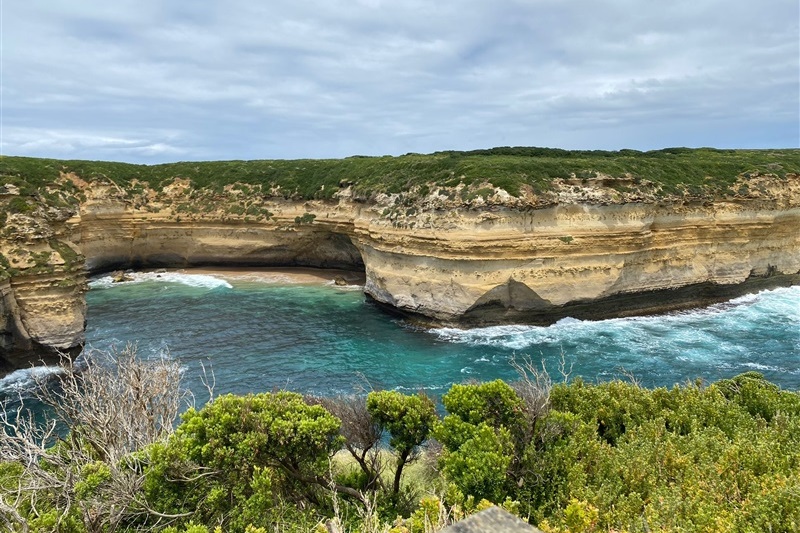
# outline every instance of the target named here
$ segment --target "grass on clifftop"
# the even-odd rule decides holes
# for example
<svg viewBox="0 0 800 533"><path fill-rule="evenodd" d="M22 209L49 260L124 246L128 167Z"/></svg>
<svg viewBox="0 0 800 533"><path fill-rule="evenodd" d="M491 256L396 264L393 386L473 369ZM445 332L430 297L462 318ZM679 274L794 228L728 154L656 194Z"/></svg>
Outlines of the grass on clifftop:
<svg viewBox="0 0 800 533"><path fill-rule="evenodd" d="M646 152L632 150L610 151L572 151L544 148L505 147L465 152L449 151L426 155L416 154L376 157L355 156L342 159L328 159L185 162L154 165L142 165L112 162L46 159L8 156L0 158L0 184L11 183L20 187L22 194L32 194L37 189L56 180L60 171L74 173L85 180L107 178L124 187L134 179L149 182L151 187L158 187L175 178L190 178L195 186L216 189L235 182L263 185L267 188L279 186L282 195L307 199L332 197L339 188L351 185L358 195L367 196L377 193L397 193L418 186L423 188L429 185L455 186L462 182L466 185L488 182L516 196L523 185L529 185L536 191L546 191L554 178L593 178L599 173L614 178L644 179L660 184L664 193L677 192L683 188L697 192L702 186L721 191L734 183L739 175L750 173L772 173L782 177L789 173L800 173L800 150L733 150L673 148Z"/></svg>

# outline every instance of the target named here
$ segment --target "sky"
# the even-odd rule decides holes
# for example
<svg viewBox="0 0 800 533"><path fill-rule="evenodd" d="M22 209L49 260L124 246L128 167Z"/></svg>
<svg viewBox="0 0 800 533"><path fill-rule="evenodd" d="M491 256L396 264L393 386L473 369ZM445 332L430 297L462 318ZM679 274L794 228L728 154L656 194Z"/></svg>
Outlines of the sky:
<svg viewBox="0 0 800 533"><path fill-rule="evenodd" d="M2 111L0 149L1 154L150 163L198 160L321 158L487 148L497 146L541 146L574 149L656 149L674 146L732 148L800 148L800 3L796 0L381 0L62 0L1 0Z"/></svg>

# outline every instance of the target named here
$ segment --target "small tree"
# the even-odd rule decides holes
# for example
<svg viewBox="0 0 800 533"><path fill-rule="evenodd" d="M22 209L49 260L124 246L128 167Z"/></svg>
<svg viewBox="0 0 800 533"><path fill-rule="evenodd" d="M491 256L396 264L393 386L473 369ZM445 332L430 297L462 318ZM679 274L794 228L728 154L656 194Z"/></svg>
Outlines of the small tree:
<svg viewBox="0 0 800 533"><path fill-rule="evenodd" d="M437 420L435 406L432 400L424 394L412 395L404 395L396 391L370 392L367 398L367 410L380 427L387 430L390 435L390 445L398 452L392 491L396 496L400 489L400 484L403 468L418 457L419 446L428 438Z"/></svg>
<svg viewBox="0 0 800 533"><path fill-rule="evenodd" d="M204 523L224 523L234 531L244 530L247 524L266 525L274 518L270 513L279 513L286 509L280 505L286 499L301 504L296 507L323 507L329 488L363 503L364 497L355 489L337 483L331 479L329 465L331 457L341 448L340 421L323 407L307 403L300 394L286 391L273 393L249 394L245 396L222 395L199 410L190 409L182 416L183 420L167 444L152 446L146 491L165 514L178 514L184 511L192 512L191 518Z"/></svg>

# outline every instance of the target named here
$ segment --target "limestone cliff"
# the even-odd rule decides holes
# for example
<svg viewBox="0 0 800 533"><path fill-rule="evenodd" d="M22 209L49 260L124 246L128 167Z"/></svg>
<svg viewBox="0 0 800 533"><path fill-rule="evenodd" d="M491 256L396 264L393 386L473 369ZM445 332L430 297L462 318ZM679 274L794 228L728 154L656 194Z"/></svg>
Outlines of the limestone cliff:
<svg viewBox="0 0 800 533"><path fill-rule="evenodd" d="M658 312L708 304L757 287L797 281L800 268L800 207L738 201L660 205L636 204L612 205L566 204L527 212L503 209L488 213L452 213L430 222L431 227L408 230L374 222L361 242L367 273L367 293L391 306L447 321L474 324L509 322L549 323L565 316L596 318Z"/></svg>
<svg viewBox="0 0 800 533"><path fill-rule="evenodd" d="M7 186L0 190L0 200L10 200L11 209L3 213L4 224L0 236L0 320L0 371L5 371L41 360L52 362L62 353L68 354L80 348L84 335L86 308L84 296L86 285L84 261L73 238L75 220L71 218L75 210L63 204L61 208L49 205L40 198L22 198L14 187Z"/></svg>
<svg viewBox="0 0 800 533"><path fill-rule="evenodd" d="M361 195L346 185L328 200L298 200L252 184L232 183L221 189L195 188L189 179L174 179L158 187L134 180L125 188L104 178L86 181L72 174L61 174L62 189L71 191L60 208L29 198L6 215L0 246L5 275L0 282L0 353L8 366L19 366L21 354L79 347L83 339L85 274L127 267L177 267L193 265L313 266L365 270L367 295L392 310L438 322L467 325L518 322L546 324L565 316L596 318L660 312L708 304L751 290L800 282L800 176L794 173L779 176L765 173L744 176L725 194L690 193L685 190L666 194L650 181L613 179L598 174L588 179L556 179L546 192L525 187L515 196L487 182L472 185L432 186L406 193ZM19 195L6 188L6 200Z"/></svg>

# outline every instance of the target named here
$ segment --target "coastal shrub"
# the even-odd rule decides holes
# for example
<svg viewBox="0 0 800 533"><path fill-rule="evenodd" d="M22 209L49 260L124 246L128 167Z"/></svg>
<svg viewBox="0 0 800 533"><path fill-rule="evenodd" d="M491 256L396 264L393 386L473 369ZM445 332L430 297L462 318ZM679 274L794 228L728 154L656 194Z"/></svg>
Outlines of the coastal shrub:
<svg viewBox="0 0 800 533"><path fill-rule="evenodd" d="M183 392L180 386L181 369L177 363L168 359L144 360L138 358L134 347L130 346L115 354L87 352L79 369L66 359L55 383L34 374L35 387L30 393L42 408L38 416L26 410L16 410L6 403L0 404L0 457L4 462L0 467L0 523L13 524L14 531L53 532L99 532L119 529L135 518L149 513L139 499L143 478L140 450L162 439L171 432Z"/></svg>
<svg viewBox="0 0 800 533"><path fill-rule="evenodd" d="M305 213L301 216L295 217L295 224L301 225L302 224L312 224L315 219L317 215L310 213Z"/></svg>
<svg viewBox="0 0 800 533"><path fill-rule="evenodd" d="M786 413L796 416L800 415L800 396L779 394L779 387L767 381L761 373L751 371L737 376L731 379L720 380L715 385L727 399L734 402L743 408L752 416L758 416L769 422L779 413Z"/></svg>
<svg viewBox="0 0 800 533"><path fill-rule="evenodd" d="M645 389L636 384L619 381L590 385L579 379L551 387L549 409L532 428L521 427L523 405L501 382L455 385L442 397L447 413L434 434L444 447L440 461L443 475L450 484L449 497L450 504L485 498L497 502L505 498L519 502L522 516L528 516L545 531L785 531L796 531L800 522L798 501L800 462L800 394L783 390L752 372L706 386L700 381L670 388ZM514 439L514 435L528 435L524 440Z"/></svg>
<svg viewBox="0 0 800 533"><path fill-rule="evenodd" d="M494 428L483 422L470 428L458 427L467 423L451 419L441 425L437 436L455 433L470 434L457 448L446 450L441 459L443 472L447 480L454 484L461 493L472 496L476 499L484 499L495 502L503 501L508 494L509 470L514 454L510 433L505 427Z"/></svg>
<svg viewBox="0 0 800 533"><path fill-rule="evenodd" d="M282 505L286 501L307 501L324 507L323 491L328 485L329 458L343 445L339 433L340 421L319 405L310 405L297 393L282 391L274 393L250 394L245 396L225 395L215 399L198 411L192 408L182 415L182 421L169 441L150 447L145 493L162 514L180 515L189 511L191 519L204 524L221 523L232 531L243 531L247 525L267 526L276 519L277 514L294 514L297 520L304 514L299 507Z"/></svg>
<svg viewBox="0 0 800 533"><path fill-rule="evenodd" d="M9 213L28 213L34 210L34 206L30 203L24 198L19 196L16 196L9 201L7 205L7 209Z"/></svg>
<svg viewBox="0 0 800 533"><path fill-rule="evenodd" d="M137 410L137 391L177 391L179 365L169 361L151 361L128 374L108 364L65 376L49 397L65 431L58 437L27 418L16 419L2 410L5 427L0 436L0 522L7 531L87 533L113 531L166 531L170 533L256 533L282 531L425 531L496 503L529 520L547 533L582 531L738 532L767 531L788 533L800 530L800 393L781 389L754 372L708 384L699 381L674 387L649 389L622 380L590 385L580 379L556 385L540 380L529 382L550 392L548 398L499 381L455 385L441 398L447 414L438 422L433 401L423 395L405 395L396 391L372 392L360 402L352 398L331 409L356 424L349 428L320 402L291 392L220 396L200 409L189 409L174 432L168 414L174 412L175 395L159 410ZM397 506L397 491L378 488L365 498L365 476L352 475L331 457L343 446L376 445L376 428L387 433L397 462L392 477L418 455L433 434L441 442L440 477L409 476L418 497L413 505ZM152 377L158 368L161 381L130 381L138 375ZM528 414L532 397L538 406L535 421Z"/></svg>
<svg viewBox="0 0 800 533"><path fill-rule="evenodd" d="M523 436L527 434L523 402L511 386L499 379L491 382L479 384L455 385L443 396L442 401L448 413L436 428L435 437L445 446L441 460L444 476L465 495L497 502L504 500L513 481L511 467L519 462L524 448Z"/></svg>
<svg viewBox="0 0 800 533"><path fill-rule="evenodd" d="M798 493L797 474L800 463L800 417L794 407L799 398L796 392L783 391L756 375L744 375L704 387L699 382L669 389L644 389L634 384L617 381L590 386L580 381L552 387L552 409L526 454L525 463L530 474L547 478L548 490L526 481L515 495L528 513L548 531L565 531L576 517L576 502L587 509L597 509L597 528L637 531L646 527L654 531L795 531L798 524L796 500L787 495Z"/></svg>
<svg viewBox="0 0 800 533"><path fill-rule="evenodd" d="M518 197L526 187L536 194L546 192L555 178L569 179L573 176L610 176L610 186L616 186L615 177L640 183L645 180L655 184L654 193L661 195L686 191L696 194L723 193L745 174L772 173L782 178L791 173L800 173L800 149L760 150L671 149L642 152L632 150L608 151L566 150L530 147L500 147L482 150L439 152L427 155L411 154L395 157L352 157L341 159L183 162L154 165L140 165L114 162L61 160L6 156L0 160L0 182L18 185L22 196L34 195L48 186L65 191L66 197L43 199L58 204L74 205L74 198L81 194L70 184L57 184L61 172L75 174L86 181L99 180L138 190L145 181L155 191L179 177L189 179L195 188L220 194L228 184L257 185L279 197L301 199L332 199L339 190L349 187L357 198L368 198L380 193L401 193L417 189L419 196L425 196L422 191L440 186L453 187L462 183L468 187L488 183ZM21 209L28 209L20 203L21 196L16 205ZM476 195L484 196L486 191L476 191Z"/></svg>

